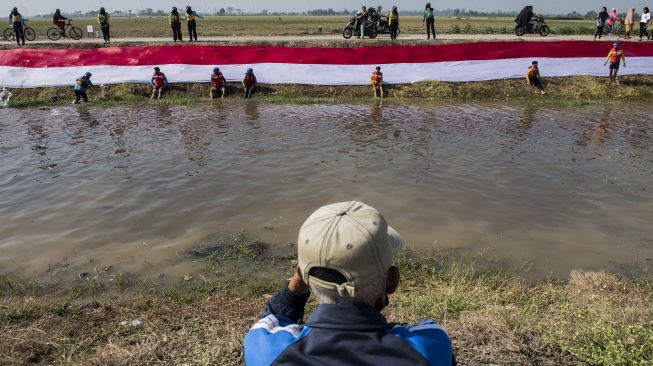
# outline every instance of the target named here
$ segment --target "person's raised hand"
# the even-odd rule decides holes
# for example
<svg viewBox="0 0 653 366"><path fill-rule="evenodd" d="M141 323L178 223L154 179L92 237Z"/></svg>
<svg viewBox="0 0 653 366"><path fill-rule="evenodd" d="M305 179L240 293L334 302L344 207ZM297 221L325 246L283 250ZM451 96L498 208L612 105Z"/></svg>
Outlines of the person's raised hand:
<svg viewBox="0 0 653 366"><path fill-rule="evenodd" d="M290 292L295 295L305 295L309 293L310 289L308 285L303 281L303 277L298 264L294 275L291 279L288 286Z"/></svg>

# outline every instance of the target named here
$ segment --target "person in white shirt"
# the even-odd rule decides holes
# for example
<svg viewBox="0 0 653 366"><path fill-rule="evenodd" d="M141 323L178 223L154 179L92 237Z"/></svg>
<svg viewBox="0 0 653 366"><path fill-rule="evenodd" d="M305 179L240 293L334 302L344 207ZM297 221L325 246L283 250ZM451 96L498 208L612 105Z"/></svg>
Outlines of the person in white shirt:
<svg viewBox="0 0 653 366"><path fill-rule="evenodd" d="M640 22L640 41L642 41L644 35L650 40L651 38L647 30L647 26L651 19L650 13L648 7L644 7Z"/></svg>

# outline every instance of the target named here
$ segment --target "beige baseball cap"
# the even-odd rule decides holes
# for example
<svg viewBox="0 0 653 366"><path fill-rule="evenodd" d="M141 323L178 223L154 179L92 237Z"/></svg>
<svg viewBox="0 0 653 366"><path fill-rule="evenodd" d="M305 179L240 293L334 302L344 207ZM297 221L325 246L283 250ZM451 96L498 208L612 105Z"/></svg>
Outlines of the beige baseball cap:
<svg viewBox="0 0 653 366"><path fill-rule="evenodd" d="M337 290L341 296L346 293L353 298L357 291L375 283L386 276L388 270L392 265L394 255L402 249L403 243L397 231L390 227L378 210L362 202L351 201L332 204L319 208L304 223L299 231L298 246L298 257L300 270L307 284L328 290ZM327 268L337 271L345 277L347 282L343 284L332 283L310 275L310 270L315 267Z"/></svg>

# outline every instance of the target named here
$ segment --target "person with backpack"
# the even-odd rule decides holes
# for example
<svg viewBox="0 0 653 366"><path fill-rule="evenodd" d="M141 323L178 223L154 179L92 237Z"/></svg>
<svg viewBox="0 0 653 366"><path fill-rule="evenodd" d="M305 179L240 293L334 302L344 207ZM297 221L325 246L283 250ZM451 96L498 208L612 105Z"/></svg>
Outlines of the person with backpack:
<svg viewBox="0 0 653 366"><path fill-rule="evenodd" d="M435 40L436 36L434 25L435 23L434 10L431 5L431 3L427 3L425 7L425 10L423 16L423 22L426 26L427 34L427 39L431 39L431 32Z"/></svg>
<svg viewBox="0 0 653 366"><path fill-rule="evenodd" d="M24 23L24 19L16 7L14 7L10 14L10 23L15 34L17 45L21 46L21 40L23 45L25 45Z"/></svg>
<svg viewBox="0 0 653 366"><path fill-rule="evenodd" d="M86 72L85 74L76 80L76 84L74 90L76 99L73 102L73 104L79 104L81 99L83 99L85 103L88 102L88 97L86 92L87 88L94 86L90 79L92 75L91 72Z"/></svg>
<svg viewBox="0 0 653 366"><path fill-rule="evenodd" d="M169 16L169 20L172 31L173 37L173 41L175 42L178 40L183 43L183 38L181 30L181 18L176 7L173 7Z"/></svg>
<svg viewBox="0 0 653 366"><path fill-rule="evenodd" d="M243 78L242 84L244 88L244 95L246 99L252 98L251 97L254 91L255 85L257 84L257 80L252 68L248 68L245 75L244 80Z"/></svg>
<svg viewBox="0 0 653 366"><path fill-rule="evenodd" d="M104 7L101 7L99 12L97 16L98 22L100 26L103 35L104 43L104 44L108 44L110 41L110 27L109 22L110 16L106 11Z"/></svg>

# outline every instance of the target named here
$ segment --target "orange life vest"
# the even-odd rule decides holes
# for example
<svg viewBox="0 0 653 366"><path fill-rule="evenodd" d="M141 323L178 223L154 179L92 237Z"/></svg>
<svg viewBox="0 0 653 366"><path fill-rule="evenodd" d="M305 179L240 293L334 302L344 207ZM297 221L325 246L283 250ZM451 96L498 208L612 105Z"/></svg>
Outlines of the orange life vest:
<svg viewBox="0 0 653 366"><path fill-rule="evenodd" d="M255 85L257 81L255 75L246 75L243 81L245 87L251 87Z"/></svg>
<svg viewBox="0 0 653 366"><path fill-rule="evenodd" d="M165 74L163 73L156 74L156 72L153 76L153 84L155 88L160 89L158 88L163 88L165 85Z"/></svg>
<svg viewBox="0 0 653 366"><path fill-rule="evenodd" d="M371 78L372 84L377 85L378 85L382 84L383 80L383 74L379 71L374 71Z"/></svg>
<svg viewBox="0 0 653 366"><path fill-rule="evenodd" d="M225 81L223 74L220 72L216 73L212 73L211 78L211 82L213 87L216 88L221 88Z"/></svg>
<svg viewBox="0 0 653 366"><path fill-rule="evenodd" d="M616 50L618 49L613 48L610 52L610 62L612 63L616 63L620 62L621 58L622 58L623 52L621 49Z"/></svg>

